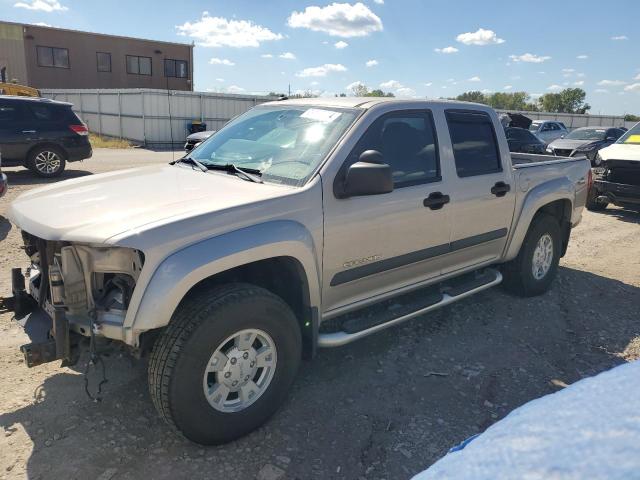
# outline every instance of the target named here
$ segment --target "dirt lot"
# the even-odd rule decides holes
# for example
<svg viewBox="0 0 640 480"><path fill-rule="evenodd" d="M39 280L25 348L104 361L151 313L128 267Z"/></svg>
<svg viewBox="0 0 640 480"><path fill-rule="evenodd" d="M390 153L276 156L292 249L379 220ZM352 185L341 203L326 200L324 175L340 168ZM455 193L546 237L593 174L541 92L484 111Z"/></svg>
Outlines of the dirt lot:
<svg viewBox="0 0 640 480"><path fill-rule="evenodd" d="M146 389L146 365L116 352L108 358L104 401L92 404L83 392L82 364L73 369L60 369L56 363L27 370L18 349L26 337L6 313L0 319L0 478L129 479L140 478L339 479L403 479L425 468L444 455L449 447L484 429L523 403L621 363L640 358L640 214L611 208L602 214L587 213L575 232L551 292L534 299L514 298L495 288L438 312L342 348L321 351L315 360L304 364L289 400L268 424L241 440L222 447L203 448L176 437L158 420ZM10 193L0 201L0 295L9 293L9 268L26 264L18 233L4 217L9 203L18 194L43 183L24 170L9 169ZM90 161L72 165L65 178L171 159L171 153L98 150Z"/></svg>

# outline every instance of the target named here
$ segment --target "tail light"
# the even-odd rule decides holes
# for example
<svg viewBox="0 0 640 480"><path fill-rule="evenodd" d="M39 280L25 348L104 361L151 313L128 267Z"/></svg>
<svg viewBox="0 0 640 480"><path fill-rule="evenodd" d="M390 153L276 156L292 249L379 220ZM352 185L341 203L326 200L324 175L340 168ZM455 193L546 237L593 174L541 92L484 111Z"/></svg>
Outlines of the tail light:
<svg viewBox="0 0 640 480"><path fill-rule="evenodd" d="M78 125L69 125L69 128L74 132L79 135L83 136L87 136L89 133L89 131L86 125L82 124Z"/></svg>
<svg viewBox="0 0 640 480"><path fill-rule="evenodd" d="M589 192L592 188L593 184L593 172L591 168L588 170L587 185L587 189Z"/></svg>

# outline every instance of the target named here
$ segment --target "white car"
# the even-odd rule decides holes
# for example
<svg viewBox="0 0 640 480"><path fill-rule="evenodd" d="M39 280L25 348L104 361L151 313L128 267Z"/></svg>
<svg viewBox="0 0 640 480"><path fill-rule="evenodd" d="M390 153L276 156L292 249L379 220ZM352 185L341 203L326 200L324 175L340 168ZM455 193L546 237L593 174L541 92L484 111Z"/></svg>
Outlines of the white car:
<svg viewBox="0 0 640 480"><path fill-rule="evenodd" d="M569 133L565 125L561 122L557 121L539 120L534 120L529 128L530 131L536 135L539 139L548 144L555 140L564 136Z"/></svg>

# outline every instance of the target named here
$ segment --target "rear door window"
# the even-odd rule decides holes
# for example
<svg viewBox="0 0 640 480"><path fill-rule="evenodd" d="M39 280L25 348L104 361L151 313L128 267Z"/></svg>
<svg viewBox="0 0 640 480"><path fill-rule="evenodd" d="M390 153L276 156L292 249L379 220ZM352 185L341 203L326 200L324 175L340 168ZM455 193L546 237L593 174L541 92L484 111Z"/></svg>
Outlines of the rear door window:
<svg viewBox="0 0 640 480"><path fill-rule="evenodd" d="M466 177L494 173L502 170L497 139L492 121L487 113L476 111L460 111L450 110L445 112L452 144L457 173L459 177Z"/></svg>
<svg viewBox="0 0 640 480"><path fill-rule="evenodd" d="M22 109L20 105L16 102L0 102L0 122L16 122L22 119Z"/></svg>

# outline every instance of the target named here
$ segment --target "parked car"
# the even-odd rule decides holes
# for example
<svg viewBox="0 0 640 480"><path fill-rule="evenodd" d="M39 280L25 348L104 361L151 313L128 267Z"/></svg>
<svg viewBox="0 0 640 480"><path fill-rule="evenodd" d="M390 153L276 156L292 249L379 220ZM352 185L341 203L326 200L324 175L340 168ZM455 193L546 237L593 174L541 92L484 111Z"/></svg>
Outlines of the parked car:
<svg viewBox="0 0 640 480"><path fill-rule="evenodd" d="M580 222L592 175L586 158L550 159L546 156L511 153L496 113L490 107L457 102L360 98L311 98L264 103L233 120L189 156L171 164L75 179L24 193L10 205L9 217L22 232L31 265L27 282L18 267L12 271L14 297L3 302L30 316L24 324L55 325L52 336L22 346L27 367L61 358L73 363L79 337L108 338L142 353L150 348L149 387L155 407L168 424L196 443L213 444L229 441L256 429L276 411L292 385L302 356L312 357L318 347L338 347L462 299L500 283L518 296L540 295L550 288L574 227Z"/></svg>
<svg viewBox="0 0 640 480"><path fill-rule="evenodd" d="M203 131L199 132L193 133L187 136L185 145L184 146L184 150L188 153L205 140L215 133L215 131Z"/></svg>
<svg viewBox="0 0 640 480"><path fill-rule="evenodd" d="M594 167L599 167L601 163L601 158L597 153L602 149L616 142L624 133L621 129L614 127L582 127L574 130L565 136L550 143L546 149L547 153L559 156L586 156Z"/></svg>
<svg viewBox="0 0 640 480"><path fill-rule="evenodd" d="M543 142L528 130L523 128L511 127L504 128L510 151L515 152L539 154L545 154L545 143Z"/></svg>
<svg viewBox="0 0 640 480"><path fill-rule="evenodd" d="M91 157L92 149L89 140L87 127L72 110L72 104L47 99L13 96L0 96L0 151L4 166L14 166L23 165L42 177L56 177L64 171L66 162L78 161Z"/></svg>
<svg viewBox="0 0 640 480"><path fill-rule="evenodd" d="M569 133L563 122L543 120L534 120L529 128L529 130L537 136L541 140L547 144Z"/></svg>
<svg viewBox="0 0 640 480"><path fill-rule="evenodd" d="M588 209L594 211L604 210L608 204L640 210L640 122L628 131L613 144L599 151L601 169L597 169L593 187L590 193L587 205Z"/></svg>

